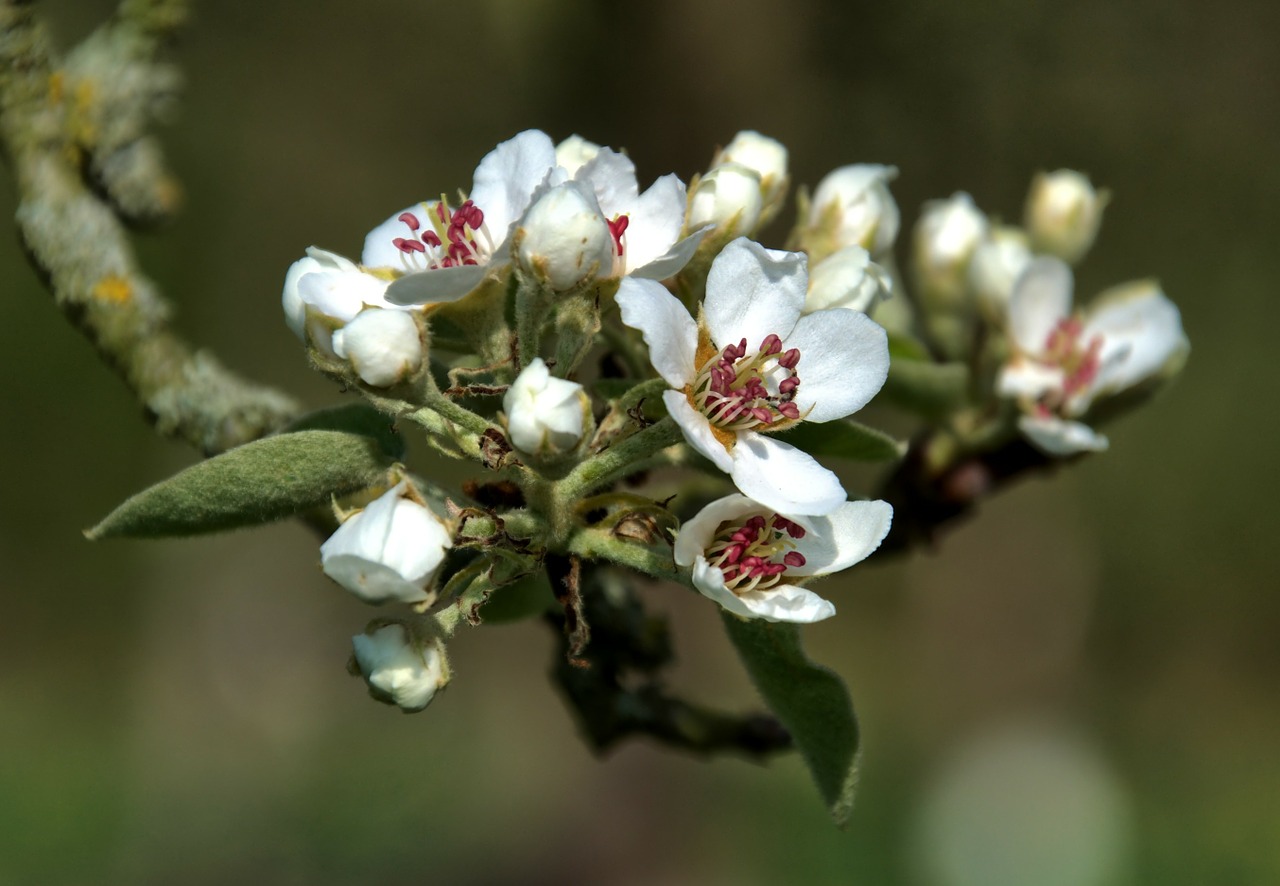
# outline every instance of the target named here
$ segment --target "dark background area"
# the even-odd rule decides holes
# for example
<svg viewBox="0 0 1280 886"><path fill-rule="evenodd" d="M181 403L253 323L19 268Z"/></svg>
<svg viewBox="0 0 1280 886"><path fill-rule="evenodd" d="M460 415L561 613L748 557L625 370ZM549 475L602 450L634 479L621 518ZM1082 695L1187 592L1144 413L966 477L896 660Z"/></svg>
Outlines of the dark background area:
<svg viewBox="0 0 1280 886"><path fill-rule="evenodd" d="M823 586L840 615L805 631L810 651L849 682L864 728L863 780L849 833L832 830L798 760L701 762L640 742L593 760L545 676L555 644L532 623L465 632L451 645L456 681L427 712L410 718L372 703L343 670L350 639L371 612L321 576L315 539L295 524L195 541L89 544L79 533L126 496L195 460L192 452L154 437L128 393L52 306L11 235L0 239L0 377L6 380L0 435L0 883L557 883L1180 884L1280 882L1280 665L1274 398L1280 269L1280 5L1260 2L1004 2L757 0L609 4L572 0L261 3L202 3L174 56L189 77L184 103L163 136L187 191L186 210L168 230L136 240L145 267L176 303L179 328L248 376L284 387L316 406L338 400L284 325L278 296L286 267L311 243L355 256L369 228L410 201L469 186L473 166L496 143L529 126L627 148L645 182L672 170L687 178L739 129L755 128L789 145L794 181L812 185L834 166L861 161L899 165L894 192L909 222L924 200L966 189L986 212L1016 221L1033 172L1077 167L1114 192L1098 244L1077 275L1081 297L1128 279L1155 275L1180 308L1193 348L1186 374L1149 408L1109 428L1113 450L1049 479L1023 483L912 561L870 562ZM673 616L681 660L676 679L698 697L741 709L756 703L708 601L671 587L653 587L647 599ZM112 6L102 2L41 3L64 47L82 37ZM0 207L12 213L13 185L2 185Z"/></svg>

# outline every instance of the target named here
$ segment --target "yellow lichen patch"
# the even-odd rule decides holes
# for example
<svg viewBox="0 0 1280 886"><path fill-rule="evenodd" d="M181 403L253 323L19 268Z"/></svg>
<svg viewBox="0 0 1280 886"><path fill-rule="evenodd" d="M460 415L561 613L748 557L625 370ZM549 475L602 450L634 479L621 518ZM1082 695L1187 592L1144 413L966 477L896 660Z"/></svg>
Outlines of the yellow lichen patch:
<svg viewBox="0 0 1280 886"><path fill-rule="evenodd" d="M92 296L96 301L115 304L122 304L129 301L133 295L133 289L128 280L118 275L110 275L98 281L93 287Z"/></svg>

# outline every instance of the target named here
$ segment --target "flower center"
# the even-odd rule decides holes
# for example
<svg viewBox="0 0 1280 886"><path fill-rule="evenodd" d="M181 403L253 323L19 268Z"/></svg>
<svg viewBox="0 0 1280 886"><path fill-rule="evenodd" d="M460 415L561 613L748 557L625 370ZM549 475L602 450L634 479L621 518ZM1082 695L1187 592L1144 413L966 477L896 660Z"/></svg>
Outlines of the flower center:
<svg viewBox="0 0 1280 886"><path fill-rule="evenodd" d="M800 409L793 401L800 382L796 369L801 354L795 347L783 352L780 337L772 333L763 340L756 354L747 356L745 337L736 345L730 345L711 357L702 368L693 386L693 402L715 427L736 432L774 423L779 420L799 420Z"/></svg>
<svg viewBox="0 0 1280 886"><path fill-rule="evenodd" d="M451 211L443 195L439 202L431 206L423 205L423 216L430 227L425 227L418 215L412 212L402 213L398 218L408 229L411 236L393 238L392 243L400 253L406 271L436 270L442 268L485 264L496 247L484 222L484 212L470 199Z"/></svg>
<svg viewBox="0 0 1280 886"><path fill-rule="evenodd" d="M1063 383L1061 391L1048 394L1037 407L1042 414L1055 411L1074 395L1088 388L1096 380L1101 364L1102 336L1095 334L1087 342L1083 342L1083 325L1078 317L1070 317L1061 319L1050 332L1046 340L1041 360L1049 365L1058 367L1063 373Z"/></svg>
<svg viewBox="0 0 1280 886"><path fill-rule="evenodd" d="M806 558L795 549L795 541L805 536L804 528L780 515L774 514L770 518L760 515L754 516L741 525L725 524L705 554L708 562L722 571L726 585L735 595L772 588L780 583L788 568L805 566Z"/></svg>

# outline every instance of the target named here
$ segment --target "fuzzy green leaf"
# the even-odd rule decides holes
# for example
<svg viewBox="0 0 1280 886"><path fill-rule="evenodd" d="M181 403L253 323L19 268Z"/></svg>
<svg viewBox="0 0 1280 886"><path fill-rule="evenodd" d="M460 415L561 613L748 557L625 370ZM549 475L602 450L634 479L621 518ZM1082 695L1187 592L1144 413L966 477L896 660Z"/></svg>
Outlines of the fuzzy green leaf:
<svg viewBox="0 0 1280 886"><path fill-rule="evenodd" d="M387 471L394 462L372 437L330 430L306 430L265 438L230 450L190 467L128 499L85 535L92 540L116 537L143 538L187 536L261 524L281 519L328 502L332 496L347 494L387 480Z"/></svg>
<svg viewBox="0 0 1280 886"><path fill-rule="evenodd" d="M813 777L836 825L843 828L851 815L858 773L859 753L859 731L851 700L843 681L833 672L810 661L801 648L797 625L743 619L722 611L727 631L758 691L782 724L791 734Z"/></svg>
<svg viewBox="0 0 1280 886"><path fill-rule="evenodd" d="M355 402L321 409L299 417L284 429L285 434L306 430L322 430L339 431L366 436L374 439L385 454L393 460L403 460L406 449L404 439L396 429L395 422L392 418L365 402Z"/></svg>
<svg viewBox="0 0 1280 886"><path fill-rule="evenodd" d="M784 432L777 434L777 438L815 456L828 456L860 461L890 461L900 459L905 453L907 444L879 430L852 420L839 420L823 423L803 422Z"/></svg>
<svg viewBox="0 0 1280 886"><path fill-rule="evenodd" d="M885 399L911 411L929 418L941 418L961 407L966 403L970 381L969 369L962 363L938 363L926 360L892 358L887 380L882 390Z"/></svg>

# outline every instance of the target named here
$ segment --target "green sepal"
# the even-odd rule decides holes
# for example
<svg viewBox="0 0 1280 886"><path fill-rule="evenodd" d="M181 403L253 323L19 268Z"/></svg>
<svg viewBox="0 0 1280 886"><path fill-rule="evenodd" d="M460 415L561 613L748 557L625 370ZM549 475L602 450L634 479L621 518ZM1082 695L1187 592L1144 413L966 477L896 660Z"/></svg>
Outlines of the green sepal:
<svg viewBox="0 0 1280 886"><path fill-rule="evenodd" d="M971 383L970 370L965 364L957 362L933 362L914 340L895 338L890 343L890 368L882 393L885 399L903 408L927 418L936 419L943 418L966 405Z"/></svg>
<svg viewBox="0 0 1280 886"><path fill-rule="evenodd" d="M396 461L404 460L406 450L405 440L396 428L394 419L365 402L354 402L338 406L330 407L305 414L292 422L284 429L283 433L293 433L306 430L325 430L345 432L369 437L375 440L384 454Z"/></svg>
<svg viewBox="0 0 1280 886"><path fill-rule="evenodd" d="M757 689L774 714L791 735L810 771L836 825L845 828L852 811L860 753L859 731L851 699L843 682L833 671L810 662L801 647L797 625L744 619L727 612L721 614L729 635Z"/></svg>
<svg viewBox="0 0 1280 886"><path fill-rule="evenodd" d="M858 461L891 461L900 459L906 452L907 444L881 431L855 421L846 419L823 423L803 422L776 435L777 439L788 443L812 455L835 457Z"/></svg>
<svg viewBox="0 0 1280 886"><path fill-rule="evenodd" d="M85 535L92 540L116 537L152 538L194 535L262 524L282 519L330 501L334 497L388 481L387 473L394 463L373 437L331 430L305 430L262 439L236 448L192 466L126 500Z"/></svg>

